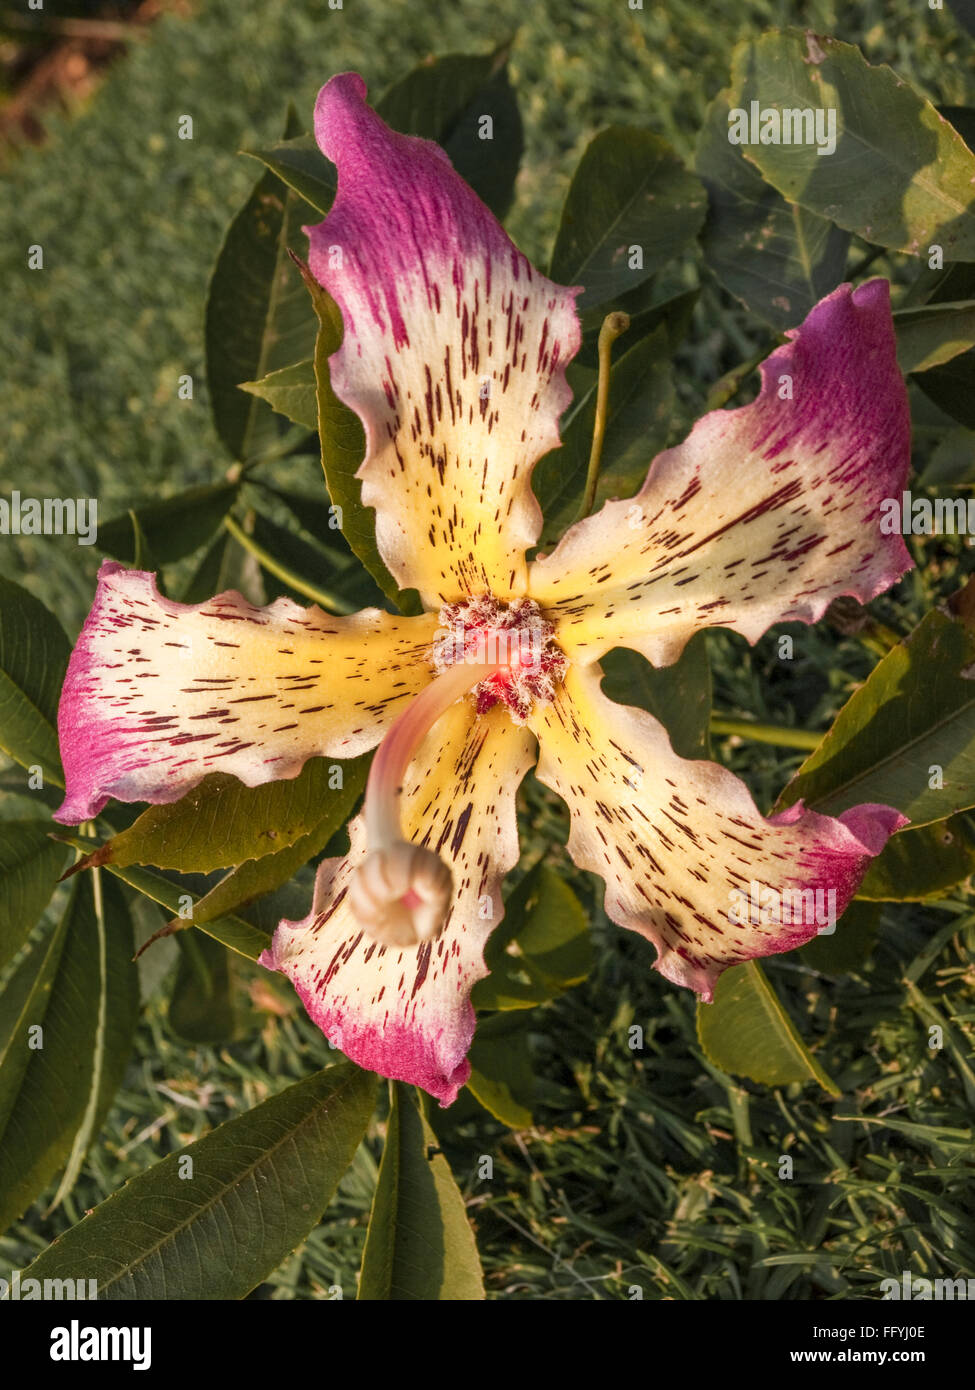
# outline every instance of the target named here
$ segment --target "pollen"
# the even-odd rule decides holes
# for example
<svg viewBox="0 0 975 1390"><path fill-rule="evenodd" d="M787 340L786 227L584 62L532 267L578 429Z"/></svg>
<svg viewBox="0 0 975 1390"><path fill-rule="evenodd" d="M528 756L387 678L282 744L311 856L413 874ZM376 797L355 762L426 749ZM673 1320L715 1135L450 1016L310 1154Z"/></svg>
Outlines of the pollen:
<svg viewBox="0 0 975 1390"><path fill-rule="evenodd" d="M431 650L431 660L438 674L457 664L498 664L499 669L473 687L471 694L479 715L499 704L505 705L514 723L524 725L536 702L551 702L569 664L554 639L554 626L543 617L537 603L525 597L507 603L487 594L442 606L439 613L440 628Z"/></svg>

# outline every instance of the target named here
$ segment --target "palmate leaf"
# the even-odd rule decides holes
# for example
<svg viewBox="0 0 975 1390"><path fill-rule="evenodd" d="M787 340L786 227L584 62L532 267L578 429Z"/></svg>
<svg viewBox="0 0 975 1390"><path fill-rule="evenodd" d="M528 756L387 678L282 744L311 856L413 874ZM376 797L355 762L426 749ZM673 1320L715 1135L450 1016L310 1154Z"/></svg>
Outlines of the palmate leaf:
<svg viewBox="0 0 975 1390"><path fill-rule="evenodd" d="M151 901L166 909L171 917L183 916L188 900L192 908L197 898L185 885L160 873L130 866L121 868L109 863L106 868L111 875L131 887ZM257 960L261 953L271 945L271 938L268 932L248 921L231 913L224 914L199 924L204 933L250 960ZM59 836L64 842L84 851L90 844L90 840L72 832L62 831ZM186 919L192 925L192 916Z"/></svg>
<svg viewBox="0 0 975 1390"><path fill-rule="evenodd" d="M942 246L945 260L975 261L975 157L952 126L925 100L887 66L870 66L855 45L789 28L769 33L734 50L730 105L748 111L753 100L763 109L835 109L837 144L834 154L819 156L816 144L743 144L744 155L779 194L873 243L913 255L926 254L932 245Z"/></svg>
<svg viewBox="0 0 975 1390"><path fill-rule="evenodd" d="M229 774L212 773L178 802L150 807L128 829L119 833L80 862L78 869L105 864L123 867L137 863L186 872L205 872L238 865L288 847L333 815L341 820L360 792L363 759L345 762L312 757L295 778L277 780L258 787L247 787ZM351 784L346 790L346 770L351 773Z"/></svg>
<svg viewBox="0 0 975 1390"><path fill-rule="evenodd" d="M664 725L675 753L685 759L710 758L710 722L712 706L712 684L706 632L698 632L688 642L678 661L667 667L655 667L638 653L629 648L617 648L600 660L606 674L602 684L603 693L620 704L637 706L648 711Z"/></svg>
<svg viewBox="0 0 975 1390"><path fill-rule="evenodd" d="M96 543L101 550L116 559L139 568L155 569L157 564L169 564L188 556L208 542L216 533L237 498L240 486L232 481L190 488L172 498L145 503L99 526Z"/></svg>
<svg viewBox="0 0 975 1390"><path fill-rule="evenodd" d="M554 870L540 863L525 876L506 903L504 919L491 935L484 955L490 974L476 983L471 999L479 1010L526 1009L553 998L585 979L592 966L592 949L587 915L572 890Z"/></svg>
<svg viewBox="0 0 975 1390"><path fill-rule="evenodd" d="M337 189L337 178L334 165L322 154L312 134L297 134L269 146L243 152L259 160L311 208L323 218L329 212ZM320 219L312 217L312 222Z"/></svg>
<svg viewBox="0 0 975 1390"><path fill-rule="evenodd" d="M581 312L608 302L638 286L693 243L703 222L707 196L698 178L685 167L666 141L647 131L614 125L596 136L588 146L574 174L562 212L549 273L557 284L585 286L577 304ZM639 248L639 257L631 257L630 248Z"/></svg>
<svg viewBox="0 0 975 1390"><path fill-rule="evenodd" d="M333 612L357 612L366 607L385 607L385 597L373 578L347 547L340 531L334 528L339 514L332 514L323 488L324 503L307 495L275 493L289 507L310 539L306 539L291 526L280 526L259 510L254 513L251 540L260 547L263 555L265 589L269 599L280 594L287 594L302 603L315 596L319 605L327 598ZM274 575L267 570L267 556L280 568ZM323 512L328 518L320 525Z"/></svg>
<svg viewBox="0 0 975 1390"><path fill-rule="evenodd" d="M180 959L169 1005L168 1020L173 1031L183 1039L195 1044L218 1044L231 1039L236 1031L237 1021L233 995L232 956L222 944L202 933L188 932L178 936Z"/></svg>
<svg viewBox="0 0 975 1390"><path fill-rule="evenodd" d="M4 820L0 829L0 969L9 961L24 942L50 899L67 857L67 849L50 838L51 824L45 820Z"/></svg>
<svg viewBox="0 0 975 1390"><path fill-rule="evenodd" d="M359 1299L386 1301L474 1301L484 1299L483 1279L475 1241L457 1185L412 1089L396 1081L390 1085L392 1098L377 1188L370 1218L360 1278Z"/></svg>
<svg viewBox="0 0 975 1390"><path fill-rule="evenodd" d="M918 384L924 392L937 406L969 429L975 429L975 349L969 349L945 363L925 371L917 377Z"/></svg>
<svg viewBox="0 0 975 1390"><path fill-rule="evenodd" d="M107 878L100 885L86 878L73 886L64 915L52 935L23 959L0 997L0 1182L0 1230L23 1213L63 1164L68 1163L57 1198L71 1187L85 1153L102 1124L127 1063L138 1014L139 997L131 921L120 889ZM42 1047L30 1029L36 1025L43 1027Z"/></svg>
<svg viewBox="0 0 975 1390"><path fill-rule="evenodd" d="M957 426L943 437L932 452L921 479L925 486L963 487L975 484L975 432Z"/></svg>
<svg viewBox="0 0 975 1390"><path fill-rule="evenodd" d="M318 426L316 384L314 360L310 357L304 360L279 369L256 381L246 381L239 383L241 390L248 392L266 401L273 410L294 422L305 426L314 432Z"/></svg>
<svg viewBox="0 0 975 1390"><path fill-rule="evenodd" d="M630 327L614 342L613 359L618 360L633 347L660 326L664 327L667 337L668 355L672 358L685 337L692 321L694 309L700 296L700 288L694 288L636 309L627 307L626 296L582 314L583 341L573 365L598 369L598 335L607 313L618 308L630 316Z"/></svg>
<svg viewBox="0 0 975 1390"><path fill-rule="evenodd" d="M321 1218L365 1132L375 1102L375 1077L349 1065L339 1064L299 1082L132 1179L38 1257L23 1276L40 1279L66 1277L97 1280L100 1300L243 1299L298 1245Z"/></svg>
<svg viewBox="0 0 975 1390"><path fill-rule="evenodd" d="M26 768L40 766L45 780L64 786L56 730L58 702L71 646L59 623L44 605L18 584L0 576L0 750Z"/></svg>
<svg viewBox="0 0 975 1390"><path fill-rule="evenodd" d="M504 218L511 204L523 147L523 130L517 100L508 80L507 65L510 43L504 43L488 55L448 54L422 63L387 90L375 104L377 112L396 131L438 141L450 158L453 166L500 220Z"/></svg>
<svg viewBox="0 0 975 1390"><path fill-rule="evenodd" d="M975 300L967 300L954 303L950 302L903 308L894 312L893 318L897 337L898 364L903 373L926 372L951 360L975 346Z"/></svg>
<svg viewBox="0 0 975 1390"><path fill-rule="evenodd" d="M250 461L278 439L279 427L266 403L238 388L241 382L257 382L272 372L309 357L314 349L315 321L289 259L289 247L304 244L300 227L316 220L314 210L269 170L258 182L244 206L229 226L212 272L207 296L205 328L208 385L215 428L229 453L237 460ZM299 133L292 113L285 134L291 136Z"/></svg>
<svg viewBox="0 0 975 1390"><path fill-rule="evenodd" d="M857 892L857 899L873 901L919 901L944 895L975 873L975 829L969 816L957 815L915 829L907 828L892 837L879 856L873 860Z"/></svg>
<svg viewBox="0 0 975 1390"><path fill-rule="evenodd" d="M479 1020L469 1055L472 1070L467 1087L484 1109L511 1128L525 1128L532 1125L535 1083L526 1036L532 1014L516 1010L497 1013Z"/></svg>
<svg viewBox="0 0 975 1390"><path fill-rule="evenodd" d="M912 634L891 650L849 700L816 750L808 757L780 797L776 809L783 809L802 797L814 809L834 816L859 803L881 803L897 807L916 828L940 820L975 805L975 637L963 621L936 610L926 616Z"/></svg>
<svg viewBox="0 0 975 1390"><path fill-rule="evenodd" d="M804 964L827 974L846 974L860 968L870 958L878 933L881 915L880 903L858 900L849 905L832 933L817 935L800 948L800 958Z"/></svg>
<svg viewBox="0 0 975 1390"><path fill-rule="evenodd" d="M387 596L405 612L417 612L419 606L412 591L401 593L381 558L376 544L374 510L363 506L361 499L361 485L355 476L365 452L364 430L356 414L338 399L331 387L328 360L341 346L344 324L337 305L315 280L306 266L299 262L299 267L319 322L314 357L317 388L318 426L323 468L328 494L342 519L342 532L351 548Z"/></svg>
<svg viewBox="0 0 975 1390"><path fill-rule="evenodd" d="M831 1095L838 1096L840 1092L806 1047L757 962L750 961L726 970L717 981L713 1004L699 1004L697 1015L698 1036L705 1053L713 1063L724 1070L771 1086L813 1080Z"/></svg>
<svg viewBox="0 0 975 1390"><path fill-rule="evenodd" d="M696 168L707 189L709 204L708 218L700 240L708 266L722 284L754 313L778 330L794 327L802 321L817 301L836 287L843 278L850 235L825 218L786 200L769 185L744 155L742 147L728 140L730 93L721 92L707 109L697 145Z"/></svg>
<svg viewBox="0 0 975 1390"><path fill-rule="evenodd" d="M350 818L357 801L364 790L371 754L343 764L343 786L341 790L333 790L321 806L321 814L308 831L288 847L241 864L194 905L192 921L196 925L201 925L238 911L257 898L289 881L303 865L311 862Z"/></svg>
<svg viewBox="0 0 975 1390"><path fill-rule="evenodd" d="M671 373L669 336L662 324L615 360L611 369L606 431L595 508L610 498L631 496L642 485L653 457L665 445L673 407L674 395ZM545 456L533 471L532 488L545 516L545 538L557 539L576 518L585 487L596 411L596 386L594 382L572 405L561 426L562 445Z"/></svg>

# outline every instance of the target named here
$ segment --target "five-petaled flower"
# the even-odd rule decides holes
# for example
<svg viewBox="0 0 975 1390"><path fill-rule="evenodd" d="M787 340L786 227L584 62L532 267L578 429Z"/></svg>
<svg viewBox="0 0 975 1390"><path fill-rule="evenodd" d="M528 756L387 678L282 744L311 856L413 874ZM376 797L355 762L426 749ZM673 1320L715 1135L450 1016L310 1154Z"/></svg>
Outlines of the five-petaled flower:
<svg viewBox="0 0 975 1390"><path fill-rule="evenodd" d="M338 168L338 195L326 221L310 230L310 269L341 309L345 338L329 364L335 392L363 421L368 449L359 473L383 559L400 586L419 590L425 613L406 617L374 609L339 618L283 599L259 609L232 592L190 607L161 598L150 575L107 562L66 678L59 721L68 792L57 818L70 824L92 818L108 800L173 802L216 769L252 785L295 776L310 756L352 757L377 746L363 814L352 823L349 855L320 865L310 916L280 925L262 962L291 978L313 1020L360 1065L420 1085L447 1105L465 1082L474 1020L469 991L484 973L483 946L502 915L501 880L517 860L516 791L529 768L568 804L574 863L604 878L606 913L656 946L656 969L707 998L727 965L797 947L816 933L817 923L738 922L728 903L754 881L780 894L834 889L842 912L870 861L905 819L888 806L860 805L834 819L796 806L766 820L741 781L716 763L675 757L664 729L649 713L612 703L601 691L600 657L628 645L659 666L673 663L694 631L719 624L755 641L776 620L816 621L839 594L871 600L911 564L901 537L879 534L878 503L904 487L910 446L906 394L896 364L886 281L836 289L764 364L762 393L750 405L704 416L684 442L655 458L640 492L574 524L551 554L526 562L542 523L530 483L534 462L558 444L558 420L571 398L564 371L581 341L574 294L537 274L435 144L391 132L366 104L362 78L345 73L323 87L314 113L318 143Z"/></svg>

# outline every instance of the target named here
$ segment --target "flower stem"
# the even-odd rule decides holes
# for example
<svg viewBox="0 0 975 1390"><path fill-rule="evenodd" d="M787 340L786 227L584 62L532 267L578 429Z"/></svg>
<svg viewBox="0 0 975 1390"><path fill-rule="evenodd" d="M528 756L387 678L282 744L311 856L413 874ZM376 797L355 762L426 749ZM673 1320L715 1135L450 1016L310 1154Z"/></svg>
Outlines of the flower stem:
<svg viewBox="0 0 975 1390"><path fill-rule="evenodd" d="M589 515L593 508L601 463L602 451L608 418L608 410L612 343L631 326L628 314L617 311L607 315L602 324L598 339L598 377L594 428L584 497L576 520L580 520Z"/></svg>
<svg viewBox="0 0 975 1390"><path fill-rule="evenodd" d="M258 562L261 566L297 592L302 593L327 611L339 614L349 614L355 611L355 606L340 596L314 586L277 560L247 533L231 515L224 517L224 527Z"/></svg>
<svg viewBox="0 0 975 1390"><path fill-rule="evenodd" d="M711 733L717 735L737 735L754 741L798 749L804 751L811 751L819 746L824 736L815 732L716 716L712 716L710 723Z"/></svg>

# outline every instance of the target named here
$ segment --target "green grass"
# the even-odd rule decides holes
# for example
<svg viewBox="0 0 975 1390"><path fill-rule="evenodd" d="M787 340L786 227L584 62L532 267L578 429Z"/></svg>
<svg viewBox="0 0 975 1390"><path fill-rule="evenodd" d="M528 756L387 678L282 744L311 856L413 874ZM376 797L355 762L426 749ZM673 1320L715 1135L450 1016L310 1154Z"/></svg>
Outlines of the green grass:
<svg viewBox="0 0 975 1390"><path fill-rule="evenodd" d="M216 478L228 467L209 421L202 372L202 307L208 272L225 224L258 169L234 151L278 132L288 99L307 115L319 84L335 70L362 69L374 94L427 52L485 49L518 28L511 65L526 121L527 152L510 229L529 254L544 264L571 169L594 130L618 120L664 133L689 158L705 104L725 82L732 43L767 26L800 21L861 44L872 61L889 61L937 101L972 104L971 46L948 14L910 3L655 6L633 14L622 0L581 0L573 6L349 0L341 13L309 0L211 0L189 21L166 19L114 69L83 114L53 121L50 144L11 163L0 208L0 273L7 288L0 349L5 365L0 477L31 495L97 495L103 520L133 500ZM468 1099L434 1118L475 1222L492 1298L653 1298L873 1298L885 1274L975 1277L972 1182L972 902L887 909L869 963L841 979L821 976L792 956L770 963L768 974L844 1095L836 1102L810 1086L774 1091L727 1077L706 1063L696 1040L693 998L651 972L652 948L605 921L592 880L574 870L557 846L568 830L564 807L530 782L522 814L524 843L563 867L592 909L598 964L587 984L531 1015L530 1048L540 1096L535 1129L513 1135ZM147 956L147 1009L125 1085L72 1197L47 1215L54 1186L0 1242L0 1268L21 1267L65 1227L147 1165L335 1056L283 988L258 968L238 967L242 1035L224 1045L191 1047L176 1036L165 1017L176 948L165 942ZM777 660L774 635L752 649L725 633L710 638L718 710L821 731L876 658L826 626L795 628L796 660ZM259 1293L277 1298L352 1297L381 1143L378 1127L348 1174L325 1221ZM681 425L699 412L710 382L764 344L765 334L724 294L707 284L680 367ZM72 632L88 607L97 555L73 544L23 540L0 549L0 567L50 602ZM962 579L971 557L919 540L932 561L873 609L901 634ZM716 750L768 809L800 758L787 750L723 739ZM937 413L919 403L917 438L922 453L941 429ZM949 1024L952 1046L929 1052L926 1029L935 1015ZM178 402L174 383L186 371L199 382L194 402ZM26 246L44 245L45 271L25 270ZM193 114L195 140L176 140L176 118ZM630 1024L643 1026L644 1050L627 1047ZM493 1179L477 1179L480 1155L494 1157ZM793 1179L778 1177L781 1156L794 1160Z"/></svg>

